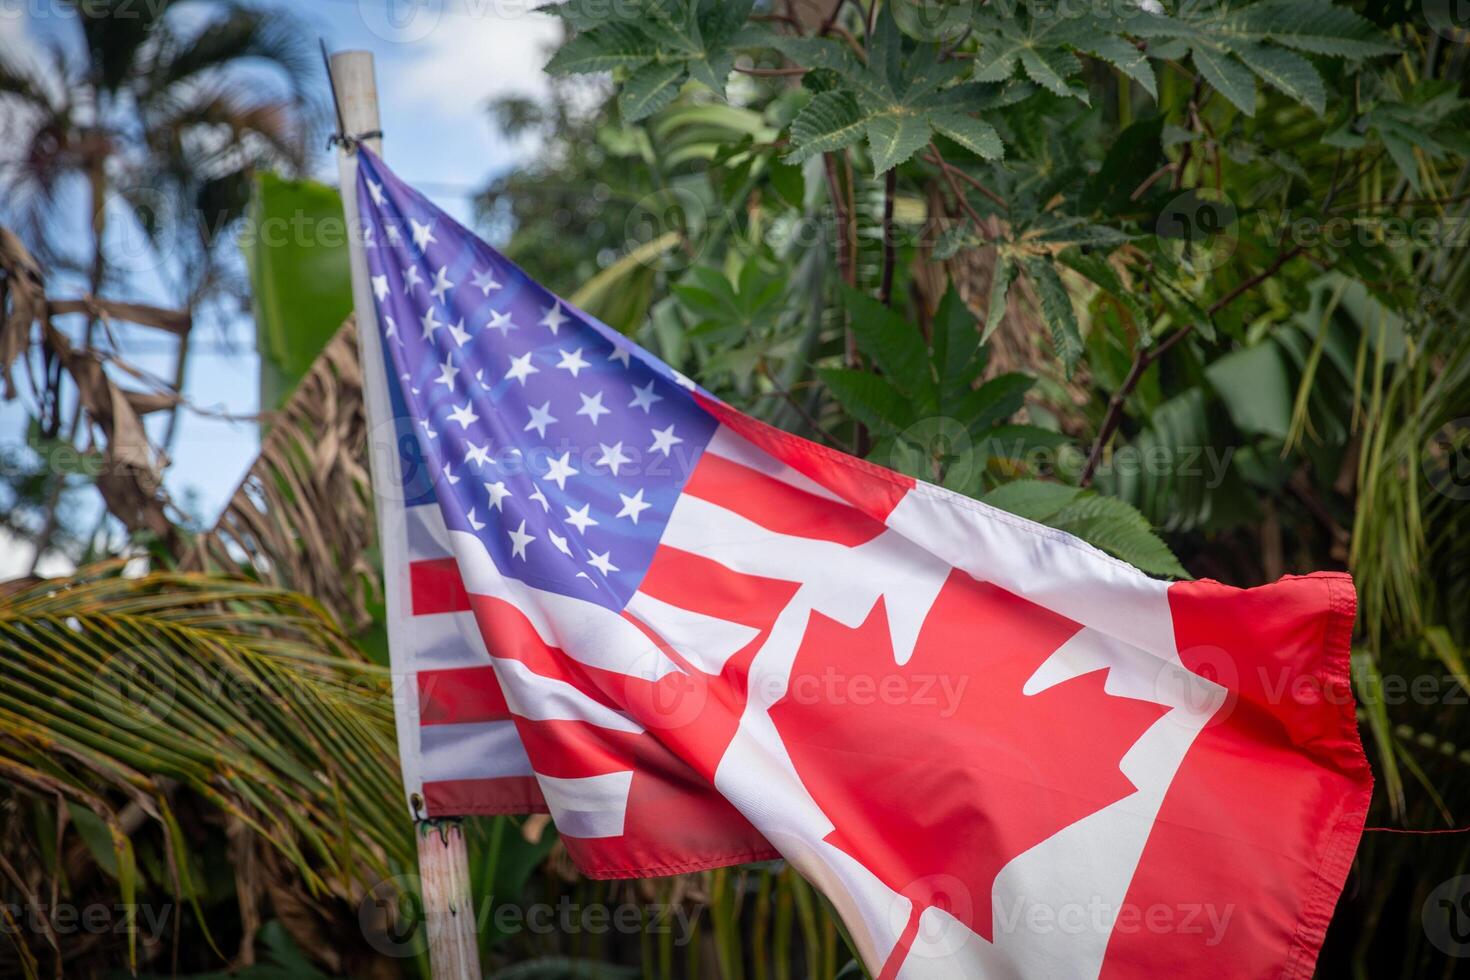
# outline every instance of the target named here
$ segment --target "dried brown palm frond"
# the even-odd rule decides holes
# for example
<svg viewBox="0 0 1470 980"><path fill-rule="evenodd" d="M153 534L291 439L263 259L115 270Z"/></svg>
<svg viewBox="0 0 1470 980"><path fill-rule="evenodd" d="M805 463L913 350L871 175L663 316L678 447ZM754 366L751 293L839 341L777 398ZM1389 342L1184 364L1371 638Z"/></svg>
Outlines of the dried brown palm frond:
<svg viewBox="0 0 1470 980"><path fill-rule="evenodd" d="M265 581L314 596L351 632L365 627L371 620L368 604L381 582L368 552L375 541L370 476L365 464L367 428L354 322L350 316L318 357L282 410L274 414L259 454L212 529L193 542L182 562L189 569L250 567Z"/></svg>
<svg viewBox="0 0 1470 980"><path fill-rule="evenodd" d="M17 236L0 226L0 373L4 376L6 400L16 397L14 374L18 360L26 365L33 395L55 422L62 399L62 377L70 381L87 428L74 434L101 451L101 466L95 482L108 508L130 531L151 533L168 547L178 543L176 513L162 485L164 456L148 437L141 416L176 404L177 394L157 385L150 391L124 389L113 380L105 366L109 361L137 379L148 377L111 354L89 346L77 346L53 323L53 317L81 313L106 327L116 318L183 336L192 326L188 313L90 296L56 302L46 297L44 271ZM59 364L60 372L39 379L26 355L35 346L44 364Z"/></svg>

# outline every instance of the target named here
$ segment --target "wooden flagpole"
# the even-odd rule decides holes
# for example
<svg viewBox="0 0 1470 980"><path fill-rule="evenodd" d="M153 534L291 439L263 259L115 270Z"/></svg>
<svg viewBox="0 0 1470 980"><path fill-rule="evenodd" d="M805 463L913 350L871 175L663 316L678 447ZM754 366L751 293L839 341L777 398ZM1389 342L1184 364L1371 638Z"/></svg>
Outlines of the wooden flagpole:
<svg viewBox="0 0 1470 980"><path fill-rule="evenodd" d="M381 368L376 319L366 256L363 249L357 205L357 145L364 145L381 155L381 135L372 54L365 51L344 51L329 56L329 71L340 129L337 137L340 185L347 225L354 301L364 375ZM481 976L466 847L462 827L458 820L421 820L414 813L423 913L434 980L480 980Z"/></svg>

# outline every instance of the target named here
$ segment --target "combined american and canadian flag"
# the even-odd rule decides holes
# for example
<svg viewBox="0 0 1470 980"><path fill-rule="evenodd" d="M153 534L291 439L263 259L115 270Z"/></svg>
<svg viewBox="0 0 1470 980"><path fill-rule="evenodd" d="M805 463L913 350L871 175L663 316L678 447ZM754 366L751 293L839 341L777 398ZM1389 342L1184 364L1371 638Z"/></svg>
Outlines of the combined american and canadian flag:
<svg viewBox="0 0 1470 980"><path fill-rule="evenodd" d="M404 777L416 816L549 812L578 867L593 878L660 876L782 857L831 898L869 969L878 977L1309 977L1363 828L1371 786L1347 680L1355 592L1346 574L1297 576L1257 589L1153 579L1075 538L775 429L736 411L613 330L552 294L360 150L356 195L374 316L361 317Z"/></svg>

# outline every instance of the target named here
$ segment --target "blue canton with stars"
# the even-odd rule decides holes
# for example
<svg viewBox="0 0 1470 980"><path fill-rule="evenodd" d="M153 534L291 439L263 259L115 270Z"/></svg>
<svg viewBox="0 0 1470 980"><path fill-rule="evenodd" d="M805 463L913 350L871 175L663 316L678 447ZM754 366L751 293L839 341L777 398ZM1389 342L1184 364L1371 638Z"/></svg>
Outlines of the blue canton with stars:
<svg viewBox="0 0 1470 980"><path fill-rule="evenodd" d="M398 423L416 432L416 456L404 464L404 494L408 506L437 499L449 529L476 534L502 573L531 585L621 610L639 586L680 493L718 425L693 399L694 384L604 324L568 305L393 175L376 156L359 150L358 202L379 323Z"/></svg>

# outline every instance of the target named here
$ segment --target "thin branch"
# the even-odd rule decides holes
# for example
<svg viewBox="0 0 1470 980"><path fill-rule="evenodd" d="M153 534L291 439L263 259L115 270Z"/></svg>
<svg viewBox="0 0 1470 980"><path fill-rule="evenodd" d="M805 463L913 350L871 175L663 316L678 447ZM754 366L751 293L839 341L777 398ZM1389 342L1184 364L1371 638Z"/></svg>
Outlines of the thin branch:
<svg viewBox="0 0 1470 980"><path fill-rule="evenodd" d="M745 67L737 66L733 69L739 73L756 77L780 77L801 76L809 72L809 68L797 66L778 68Z"/></svg>
<svg viewBox="0 0 1470 980"><path fill-rule="evenodd" d="M883 263L879 299L886 308L891 301L896 261L896 248L894 230L894 204L895 200L897 168L893 167L888 170L885 176L884 198L882 222Z"/></svg>
<svg viewBox="0 0 1470 980"><path fill-rule="evenodd" d="M947 162L940 154L936 146L931 143L926 159L938 166L946 172L946 177L954 176L963 181L986 197L1003 210L1009 210L1008 203L999 195L976 178L960 168Z"/></svg>

